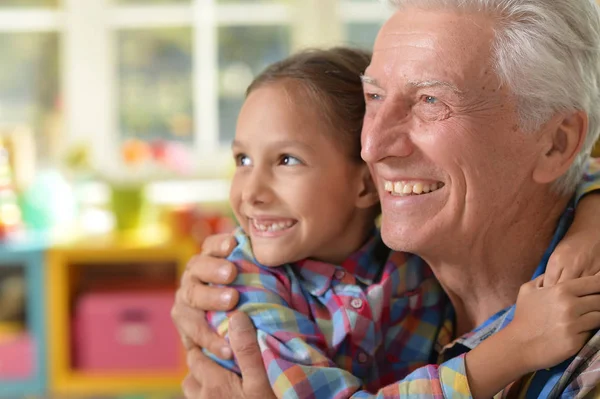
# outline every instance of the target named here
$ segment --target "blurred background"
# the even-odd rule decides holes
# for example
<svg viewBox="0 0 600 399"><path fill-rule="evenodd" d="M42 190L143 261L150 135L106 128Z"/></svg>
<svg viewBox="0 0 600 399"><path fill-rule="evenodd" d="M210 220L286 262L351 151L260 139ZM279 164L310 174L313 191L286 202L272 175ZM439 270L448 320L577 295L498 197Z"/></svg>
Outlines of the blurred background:
<svg viewBox="0 0 600 399"><path fill-rule="evenodd" d="M0 398L50 397L55 398L176 398L185 370L180 342L168 315L180 273L207 234L231 231L235 225L226 202L233 165L229 148L246 87L265 66L303 48L347 44L370 49L380 25L390 10L374 0L0 0L0 275Z"/></svg>

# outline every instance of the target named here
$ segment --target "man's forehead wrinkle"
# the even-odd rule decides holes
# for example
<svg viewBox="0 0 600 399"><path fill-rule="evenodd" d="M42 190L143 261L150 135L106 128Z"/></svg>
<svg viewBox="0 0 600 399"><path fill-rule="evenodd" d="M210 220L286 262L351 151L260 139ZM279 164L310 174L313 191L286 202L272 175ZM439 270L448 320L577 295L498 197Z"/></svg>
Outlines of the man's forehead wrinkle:
<svg viewBox="0 0 600 399"><path fill-rule="evenodd" d="M385 42L387 47L394 48L401 46L420 47L432 47L437 39L429 32L420 30L418 31L412 31L402 32L396 31L388 32L384 32L380 39L376 41L374 50L378 50L378 42ZM408 38L408 42L404 41ZM394 42L392 44L387 42Z"/></svg>

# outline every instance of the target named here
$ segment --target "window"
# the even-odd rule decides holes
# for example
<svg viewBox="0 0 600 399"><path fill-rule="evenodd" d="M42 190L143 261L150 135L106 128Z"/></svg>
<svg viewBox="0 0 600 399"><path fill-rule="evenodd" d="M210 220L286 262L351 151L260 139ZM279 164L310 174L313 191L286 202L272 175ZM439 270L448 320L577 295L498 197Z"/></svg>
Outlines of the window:
<svg viewBox="0 0 600 399"><path fill-rule="evenodd" d="M59 80L59 38L57 32L11 32L0 34L0 52L3 60L0 64L0 124L4 125L13 126L24 124L30 125L36 132L38 152L47 157L57 156L58 148L52 144L57 142L62 132L62 127L59 123L61 110Z"/></svg>
<svg viewBox="0 0 600 399"><path fill-rule="evenodd" d="M228 145L234 136L237 115L243 102L246 88L251 82L254 76L267 66L272 63L286 57L290 52L290 29L286 26L227 26L218 28L218 48L220 49L218 57L219 80L219 142L223 145Z"/></svg>
<svg viewBox="0 0 600 399"><path fill-rule="evenodd" d="M118 92L119 130L121 138L141 138L147 140L157 139L176 140L192 144L193 139L192 33L190 27L182 28L165 28L134 30L122 30L117 32L118 60Z"/></svg>
<svg viewBox="0 0 600 399"><path fill-rule="evenodd" d="M222 177L229 163L229 147L246 87L255 75L267 65L302 47L344 44L371 47L378 29L386 14L386 9L376 0L3 0L0 5L0 49L4 60L0 67L0 124L27 124L34 129L41 158L55 163L70 146L85 143L91 151L94 164L101 169L118 169L119 148L124 139L178 141L193 151L195 177Z"/></svg>

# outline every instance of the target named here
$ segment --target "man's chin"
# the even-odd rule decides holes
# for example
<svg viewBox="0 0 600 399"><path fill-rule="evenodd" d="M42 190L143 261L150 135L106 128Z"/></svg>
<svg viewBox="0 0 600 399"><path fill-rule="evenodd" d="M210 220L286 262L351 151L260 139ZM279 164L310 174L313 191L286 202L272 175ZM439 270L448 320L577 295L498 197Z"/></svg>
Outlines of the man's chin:
<svg viewBox="0 0 600 399"><path fill-rule="evenodd" d="M382 221L381 230L381 235L384 242L388 247L396 251L415 253L419 248L419 242L421 241L419 237L422 233L422 229L418 229L408 225L404 224Z"/></svg>

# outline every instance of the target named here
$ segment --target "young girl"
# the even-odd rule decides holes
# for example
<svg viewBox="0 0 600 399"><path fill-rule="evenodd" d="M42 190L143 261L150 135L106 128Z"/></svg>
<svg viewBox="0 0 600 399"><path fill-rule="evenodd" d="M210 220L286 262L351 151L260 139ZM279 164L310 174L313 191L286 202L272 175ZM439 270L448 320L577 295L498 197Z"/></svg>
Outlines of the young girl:
<svg viewBox="0 0 600 399"><path fill-rule="evenodd" d="M441 324L446 297L428 267L418 258L392 252L382 243L374 224L380 210L377 194L367 166L360 158L360 135L365 107L360 76L371 60L367 52L343 48L302 52L268 68L250 85L239 119L235 138L232 147L237 166L230 193L231 204L241 227L235 234L239 244L229 258L240 270L234 285L240 291L239 310L247 312L256 326L265 366L276 396L288 398L345 398L377 391L382 397L391 391L419 395L421 384L439 384L444 393L453 389L454 377L464 375L465 359L460 357L441 364L436 375L425 381L405 377L411 372L432 362L430 354ZM509 382L532 370L521 364L509 364L509 370L490 370L486 380L477 383L496 393ZM220 334L226 335L228 329L227 312L211 312L208 319ZM496 340L496 345L507 351L527 351L517 342ZM405 195L426 195L438 189L437 185L427 187ZM236 363L212 357L222 365L237 371ZM483 345L470 352L485 356L489 346ZM391 384L396 384L394 390L380 391Z"/></svg>

